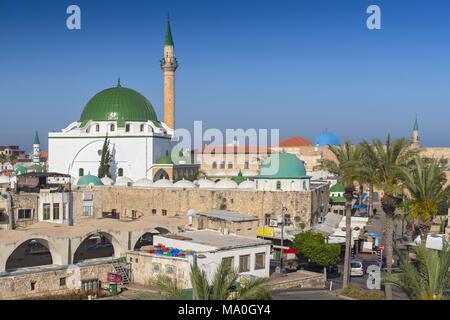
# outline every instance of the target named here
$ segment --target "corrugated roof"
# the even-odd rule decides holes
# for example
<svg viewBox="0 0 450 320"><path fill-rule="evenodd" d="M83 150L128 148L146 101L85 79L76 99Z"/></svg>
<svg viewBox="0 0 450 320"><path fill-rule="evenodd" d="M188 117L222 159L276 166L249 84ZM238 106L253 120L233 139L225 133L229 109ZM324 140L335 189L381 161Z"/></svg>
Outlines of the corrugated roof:
<svg viewBox="0 0 450 320"><path fill-rule="evenodd" d="M209 218L230 221L251 221L258 220L258 218L244 214L223 210L216 210L214 211L202 212L195 214L201 216L205 216Z"/></svg>

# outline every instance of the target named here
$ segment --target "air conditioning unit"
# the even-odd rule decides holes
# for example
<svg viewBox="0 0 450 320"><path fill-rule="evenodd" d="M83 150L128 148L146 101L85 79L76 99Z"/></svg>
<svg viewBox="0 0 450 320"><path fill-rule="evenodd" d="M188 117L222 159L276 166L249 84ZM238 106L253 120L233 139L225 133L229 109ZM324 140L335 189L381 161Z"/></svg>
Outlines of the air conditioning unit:
<svg viewBox="0 0 450 320"><path fill-rule="evenodd" d="M272 227L277 227L278 225L278 221L274 219L271 219L269 223L269 226Z"/></svg>

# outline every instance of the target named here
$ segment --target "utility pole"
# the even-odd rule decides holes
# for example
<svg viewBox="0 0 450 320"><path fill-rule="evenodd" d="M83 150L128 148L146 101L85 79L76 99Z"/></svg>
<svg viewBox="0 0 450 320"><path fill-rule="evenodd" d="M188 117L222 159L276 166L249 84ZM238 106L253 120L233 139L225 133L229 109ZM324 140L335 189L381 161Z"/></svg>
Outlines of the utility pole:
<svg viewBox="0 0 450 320"><path fill-rule="evenodd" d="M281 244L280 263L280 272L281 274L285 274L285 272L283 262L283 253L284 239L284 235L285 217L285 212L287 208L286 207L284 203L282 203L281 218L282 218L281 231Z"/></svg>

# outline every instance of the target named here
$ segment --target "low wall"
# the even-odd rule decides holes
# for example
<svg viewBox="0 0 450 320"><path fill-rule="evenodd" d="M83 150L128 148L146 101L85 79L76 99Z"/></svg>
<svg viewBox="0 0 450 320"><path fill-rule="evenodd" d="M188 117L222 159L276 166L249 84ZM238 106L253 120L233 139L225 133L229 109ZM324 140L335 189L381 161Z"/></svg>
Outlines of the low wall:
<svg viewBox="0 0 450 320"><path fill-rule="evenodd" d="M301 270L294 273L289 273L283 277L279 276L275 278L271 279L272 290L282 290L294 288L313 289L321 289L325 288L326 283L323 275L324 274Z"/></svg>
<svg viewBox="0 0 450 320"><path fill-rule="evenodd" d="M100 263L102 264L86 265L84 266L72 265L61 267L43 267L35 270L17 271L9 275L0 277L0 299L6 300L30 298L52 295L62 295L80 291L82 281L99 279L103 287L107 286L107 273L113 271L111 263ZM34 289L31 287L34 282Z"/></svg>

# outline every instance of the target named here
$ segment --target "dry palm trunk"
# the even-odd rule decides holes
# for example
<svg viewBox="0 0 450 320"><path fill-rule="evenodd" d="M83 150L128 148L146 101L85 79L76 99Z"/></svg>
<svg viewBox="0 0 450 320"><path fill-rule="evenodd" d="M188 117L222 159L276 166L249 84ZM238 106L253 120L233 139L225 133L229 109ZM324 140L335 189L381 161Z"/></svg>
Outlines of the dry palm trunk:
<svg viewBox="0 0 450 320"><path fill-rule="evenodd" d="M369 218L372 218L373 216L374 201L373 200L374 187L373 183L370 183L369 186L369 193L368 197L369 201L369 210L368 214Z"/></svg>
<svg viewBox="0 0 450 320"><path fill-rule="evenodd" d="M411 219L406 219L406 232L407 240L410 244L413 240L414 232L414 221L410 220Z"/></svg>
<svg viewBox="0 0 450 320"><path fill-rule="evenodd" d="M386 264L386 270L390 275L392 272L393 248L394 245L393 240L393 219L396 207L396 200L394 196L385 194L383 198L382 203L383 210L385 214L385 236L384 243L385 241ZM385 298L388 300L392 300L392 289L391 284L385 283Z"/></svg>
<svg viewBox="0 0 450 320"><path fill-rule="evenodd" d="M420 232L421 242L423 245L426 245L427 238L429 233L431 229L431 218L424 220L421 218L420 217L419 228Z"/></svg>
<svg viewBox="0 0 450 320"><path fill-rule="evenodd" d="M346 199L345 209L346 225L346 243L345 247L344 266L343 284L343 288L347 288L349 283L350 271L350 264L351 248L352 240L351 217L351 208L353 196L353 192L348 190L344 195Z"/></svg>

